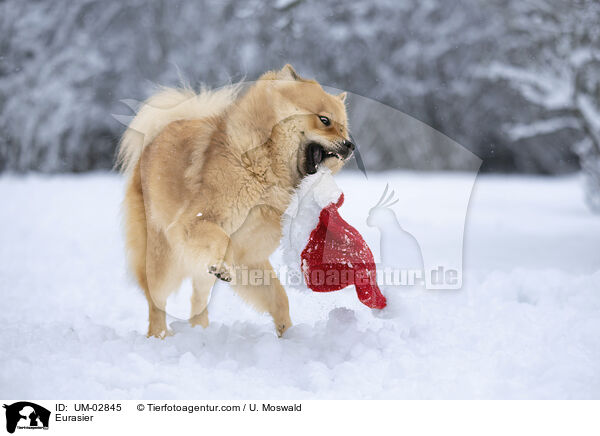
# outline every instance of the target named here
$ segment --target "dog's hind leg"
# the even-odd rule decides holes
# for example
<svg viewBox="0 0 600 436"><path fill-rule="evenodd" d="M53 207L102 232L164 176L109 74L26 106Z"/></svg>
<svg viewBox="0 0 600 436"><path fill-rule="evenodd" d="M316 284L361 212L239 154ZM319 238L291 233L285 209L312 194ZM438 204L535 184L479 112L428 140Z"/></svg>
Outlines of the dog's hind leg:
<svg viewBox="0 0 600 436"><path fill-rule="evenodd" d="M134 273L138 283L144 292L149 306L149 321L148 336L160 336L162 332L167 332L165 318L164 309L161 311L155 303L148 284L147 265L148 234L146 214L142 190L139 165L136 165L134 172L128 184L124 203L126 239L128 259L131 268Z"/></svg>
<svg viewBox="0 0 600 436"><path fill-rule="evenodd" d="M148 283L148 288L147 297L149 308L149 318L148 337L152 336L162 338L171 334L166 325L166 305L168 296L180 287L183 277L180 269L173 258L174 256L168 243L162 232L154 230L148 231L148 244L146 264L146 272Z"/></svg>
<svg viewBox="0 0 600 436"><path fill-rule="evenodd" d="M171 333L168 329L166 323L166 314L165 310L166 306L166 299L162 300L158 300L151 295L147 297L149 306L149 323L147 337L155 337L163 339L167 336L171 335Z"/></svg>
<svg viewBox="0 0 600 436"><path fill-rule="evenodd" d="M200 325L205 328L208 326L209 322L207 305L211 290L216 280L215 276L206 272L200 272L193 278L193 294L191 298L191 312L189 321L192 326Z"/></svg>
<svg viewBox="0 0 600 436"><path fill-rule="evenodd" d="M267 312L272 316L278 336L281 337L283 334L292 324L289 314L289 304L287 295L283 287L277 277L269 261L265 261L236 270L236 278L231 284L234 291L259 312Z"/></svg>

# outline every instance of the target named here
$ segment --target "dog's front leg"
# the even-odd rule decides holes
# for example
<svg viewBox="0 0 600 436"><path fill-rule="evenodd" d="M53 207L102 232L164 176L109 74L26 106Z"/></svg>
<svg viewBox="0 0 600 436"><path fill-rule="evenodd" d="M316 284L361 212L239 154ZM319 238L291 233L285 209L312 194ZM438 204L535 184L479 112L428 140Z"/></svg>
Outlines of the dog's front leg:
<svg viewBox="0 0 600 436"><path fill-rule="evenodd" d="M284 333L292 324L289 313L289 304L287 295L269 261L264 261L246 265L242 268L237 268L235 280L231 284L235 292L258 311L262 313L268 312L272 317L278 336L281 337Z"/></svg>
<svg viewBox="0 0 600 436"><path fill-rule="evenodd" d="M229 236L221 226L211 221L204 219L195 219L192 223L185 228L183 245L185 248L184 257L191 270L196 271L201 267L201 273L209 273L224 281L231 281L232 274L231 267L232 262Z"/></svg>

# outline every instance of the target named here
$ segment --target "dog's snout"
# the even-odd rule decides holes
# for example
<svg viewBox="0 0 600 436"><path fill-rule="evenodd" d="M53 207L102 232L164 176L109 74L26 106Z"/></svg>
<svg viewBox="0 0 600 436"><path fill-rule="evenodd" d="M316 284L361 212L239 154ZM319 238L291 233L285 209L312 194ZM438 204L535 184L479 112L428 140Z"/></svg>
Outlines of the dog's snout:
<svg viewBox="0 0 600 436"><path fill-rule="evenodd" d="M346 140L343 140L342 144L350 150L352 150L351 151L355 149L355 145L350 141L345 139Z"/></svg>

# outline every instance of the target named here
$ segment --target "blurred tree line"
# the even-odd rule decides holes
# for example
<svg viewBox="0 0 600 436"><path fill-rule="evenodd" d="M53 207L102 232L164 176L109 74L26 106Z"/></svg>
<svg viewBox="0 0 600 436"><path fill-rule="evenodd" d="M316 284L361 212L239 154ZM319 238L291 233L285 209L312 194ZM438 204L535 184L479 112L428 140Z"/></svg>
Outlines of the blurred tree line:
<svg viewBox="0 0 600 436"><path fill-rule="evenodd" d="M125 128L110 115L128 113L122 99L145 100L156 84L177 85L183 79L196 86L201 83L216 86L243 79L252 80L264 71L291 62L303 76L317 78L321 83L373 99L413 116L445 134L484 159L483 170L542 173L563 173L583 167L588 174L600 174L600 5L597 1L573 0L374 0L361 2L300 0L250 1L221 0L129 1L116 0L44 1L6 0L0 4L0 170L56 172L111 168L118 137ZM461 162L451 159L417 160L419 143L405 138L390 118L364 105L351 105L354 127L368 131L369 152L364 161L369 169L376 170L403 167L431 169L461 169Z"/></svg>

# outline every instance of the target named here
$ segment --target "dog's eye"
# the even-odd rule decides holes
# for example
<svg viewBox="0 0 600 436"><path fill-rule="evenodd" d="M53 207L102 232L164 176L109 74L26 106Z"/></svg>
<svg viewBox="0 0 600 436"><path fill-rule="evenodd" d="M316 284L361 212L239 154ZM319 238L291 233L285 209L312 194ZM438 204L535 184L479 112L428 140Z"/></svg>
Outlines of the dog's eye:
<svg viewBox="0 0 600 436"><path fill-rule="evenodd" d="M329 126L331 123L329 118L324 116L319 116L320 121L326 126Z"/></svg>

